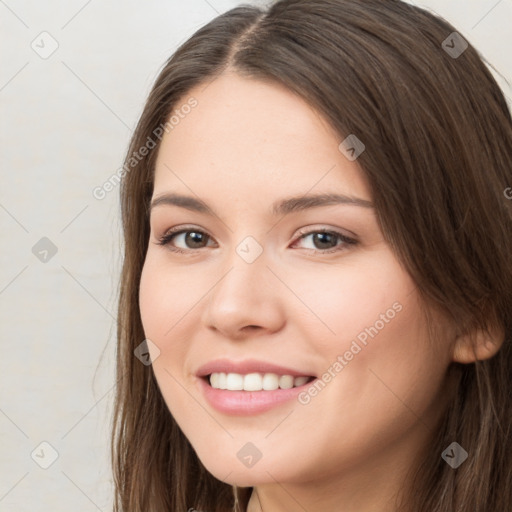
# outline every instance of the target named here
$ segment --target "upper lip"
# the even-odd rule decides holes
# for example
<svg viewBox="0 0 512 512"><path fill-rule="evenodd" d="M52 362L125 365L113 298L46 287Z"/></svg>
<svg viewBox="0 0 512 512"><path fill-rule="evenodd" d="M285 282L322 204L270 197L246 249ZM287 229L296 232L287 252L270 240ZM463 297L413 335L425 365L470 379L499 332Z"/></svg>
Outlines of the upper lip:
<svg viewBox="0 0 512 512"><path fill-rule="evenodd" d="M245 375L251 373L274 373L280 375L290 375L295 377L304 376L314 376L310 373L274 364L259 360L252 359L235 362L227 359L216 359L201 366L195 374L199 377L204 377L214 373L236 373Z"/></svg>

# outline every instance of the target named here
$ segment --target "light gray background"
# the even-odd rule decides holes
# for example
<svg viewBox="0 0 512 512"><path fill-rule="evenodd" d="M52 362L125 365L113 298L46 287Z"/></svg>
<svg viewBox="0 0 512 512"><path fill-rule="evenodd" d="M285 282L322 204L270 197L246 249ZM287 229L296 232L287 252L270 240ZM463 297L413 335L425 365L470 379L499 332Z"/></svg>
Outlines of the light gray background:
<svg viewBox="0 0 512 512"><path fill-rule="evenodd" d="M119 169L131 134L151 86L162 64L182 41L213 17L241 3L233 0L152 1L143 3L130 0L48 1L0 0L0 100L1 104L0 261L0 440L0 511L111 511L112 482L109 459L109 432L114 383L115 314L121 250L118 187L98 201L91 192ZM512 83L512 0L483 0L461 1L431 0L415 3L443 15ZM57 247L56 255L33 254L32 247L45 236ZM56 51L45 60L32 47L44 54L54 44L45 31L59 44ZM52 462L52 449L40 442L48 442L59 456L46 470L38 465ZM496 77L510 101L512 89L500 76Z"/></svg>

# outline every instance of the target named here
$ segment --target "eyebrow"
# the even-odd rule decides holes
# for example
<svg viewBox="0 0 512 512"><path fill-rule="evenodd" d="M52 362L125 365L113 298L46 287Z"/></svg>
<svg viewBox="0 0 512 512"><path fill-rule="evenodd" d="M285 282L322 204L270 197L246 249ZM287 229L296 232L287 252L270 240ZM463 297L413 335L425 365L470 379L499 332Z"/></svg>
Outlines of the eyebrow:
<svg viewBox="0 0 512 512"><path fill-rule="evenodd" d="M292 212L302 211L312 208L339 204L363 207L366 208L374 208L373 203L367 200L356 197L340 194L325 193L321 194L298 196L292 197L277 201L272 206L270 211L273 216L278 216L285 215ZM193 211L218 216L206 203L199 199L174 193L167 193L158 196L152 201L149 210L149 214L156 207L162 205L172 205L184 208Z"/></svg>

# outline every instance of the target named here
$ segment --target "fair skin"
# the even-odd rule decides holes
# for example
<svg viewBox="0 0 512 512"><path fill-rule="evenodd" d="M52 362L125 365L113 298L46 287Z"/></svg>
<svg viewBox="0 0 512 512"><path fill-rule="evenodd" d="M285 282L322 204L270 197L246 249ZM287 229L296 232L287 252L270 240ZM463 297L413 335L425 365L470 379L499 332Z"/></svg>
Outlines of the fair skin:
<svg viewBox="0 0 512 512"><path fill-rule="evenodd" d="M446 370L452 361L471 362L465 338L448 335L443 339L429 340L415 283L396 258L380 231L374 207L335 203L273 217L270 205L287 197L318 193L338 193L372 202L370 191L357 161L350 161L337 149L342 140L308 104L283 87L224 73L205 88L204 84L186 94L199 102L162 140L156 164L153 199L171 192L202 199L219 217L167 204L159 204L151 210L149 243L140 284L140 310L145 334L161 351L153 362L153 370L168 408L206 468L217 478L233 485L255 487L248 511L393 512L397 492L404 483L407 470L417 463L444 408ZM237 361L256 359L322 376L366 328L373 326L394 303L402 306L330 382L306 404L291 399L265 412L243 416L219 411L204 399L196 372L201 365L222 357ZM237 253L237 246L249 235L257 241L263 252L250 264ZM262 453L260 461L248 468L236 454L249 441ZM191 238L182 233L163 246L157 240L174 226L208 234ZM334 231L358 241L354 245L334 237L323 241L313 234L300 239L299 229L309 232ZM490 357L498 349L482 343L480 358Z"/></svg>

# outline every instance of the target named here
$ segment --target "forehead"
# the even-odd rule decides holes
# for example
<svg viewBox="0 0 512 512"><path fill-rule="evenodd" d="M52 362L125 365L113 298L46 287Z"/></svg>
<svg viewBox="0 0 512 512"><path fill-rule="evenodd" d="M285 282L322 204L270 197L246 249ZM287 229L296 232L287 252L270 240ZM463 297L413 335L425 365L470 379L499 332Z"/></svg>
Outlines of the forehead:
<svg viewBox="0 0 512 512"><path fill-rule="evenodd" d="M200 84L185 95L175 107L177 122L165 133L160 146L156 163L154 195L169 191L203 194L214 193L232 194L234 200L242 195L259 195L260 199L270 202L277 197L310 191L341 193L371 200L363 173L357 162L348 160L339 149L342 139L318 112L297 95L282 86L246 78L233 74L224 74L209 83ZM196 102L194 108L179 109L192 99Z"/></svg>

